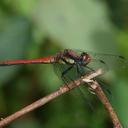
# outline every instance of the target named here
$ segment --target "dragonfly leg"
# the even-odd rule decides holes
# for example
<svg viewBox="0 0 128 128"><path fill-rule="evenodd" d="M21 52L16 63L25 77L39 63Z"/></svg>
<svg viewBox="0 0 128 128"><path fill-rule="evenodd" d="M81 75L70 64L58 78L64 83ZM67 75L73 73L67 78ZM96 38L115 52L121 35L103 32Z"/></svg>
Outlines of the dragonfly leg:
<svg viewBox="0 0 128 128"><path fill-rule="evenodd" d="M79 65L76 65L76 72L79 78L81 76L80 69L79 70Z"/></svg>
<svg viewBox="0 0 128 128"><path fill-rule="evenodd" d="M76 65L76 70L79 78L80 77L83 75L83 74L81 70L82 70L82 66L81 68L79 64Z"/></svg>
<svg viewBox="0 0 128 128"><path fill-rule="evenodd" d="M62 72L61 77L64 77L68 72L70 70L75 66L73 65L72 65L64 71Z"/></svg>
<svg viewBox="0 0 128 128"><path fill-rule="evenodd" d="M70 78L65 76L67 75L66 74L75 66L73 65L71 65L71 66L64 71L63 71L61 75L61 79L63 80L66 85L68 85L68 81L74 81ZM68 88L70 89L69 86ZM67 81L67 82L66 83L66 81Z"/></svg>

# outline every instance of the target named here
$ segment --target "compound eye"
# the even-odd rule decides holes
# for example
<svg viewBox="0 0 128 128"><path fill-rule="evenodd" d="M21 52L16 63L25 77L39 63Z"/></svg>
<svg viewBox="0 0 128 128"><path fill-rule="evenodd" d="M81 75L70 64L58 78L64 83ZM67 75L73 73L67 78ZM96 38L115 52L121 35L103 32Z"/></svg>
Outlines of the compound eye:
<svg viewBox="0 0 128 128"><path fill-rule="evenodd" d="M88 53L84 52L81 54L82 63L83 61L84 65L86 65L91 61L91 57Z"/></svg>
<svg viewBox="0 0 128 128"><path fill-rule="evenodd" d="M81 55L83 60L86 61L88 58L88 54L85 52L84 51Z"/></svg>

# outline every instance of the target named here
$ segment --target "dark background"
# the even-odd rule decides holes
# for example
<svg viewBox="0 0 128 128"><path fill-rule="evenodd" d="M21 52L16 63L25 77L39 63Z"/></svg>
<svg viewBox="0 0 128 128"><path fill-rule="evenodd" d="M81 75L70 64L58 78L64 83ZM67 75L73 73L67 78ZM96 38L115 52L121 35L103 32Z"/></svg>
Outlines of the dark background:
<svg viewBox="0 0 128 128"><path fill-rule="evenodd" d="M53 55L58 51L65 48L86 50L90 51L117 54L121 54L127 58L128 58L128 1L126 0L74 0L4 0L0 0L0 60L30 58L35 58ZM24 116L10 124L7 128L80 128L112 128L112 124L106 111L96 96L89 93L86 87L85 89L86 99L85 101L77 89L69 92L38 109ZM0 67L0 118L3 118L13 113L40 98L54 91L60 87L62 83L55 74L52 68L52 65L45 65L30 65L6 67ZM121 72L115 71L109 73L106 77L106 82L112 93L110 100L116 111L123 125L126 127L128 126L128 69ZM90 101L93 108L90 107Z"/></svg>

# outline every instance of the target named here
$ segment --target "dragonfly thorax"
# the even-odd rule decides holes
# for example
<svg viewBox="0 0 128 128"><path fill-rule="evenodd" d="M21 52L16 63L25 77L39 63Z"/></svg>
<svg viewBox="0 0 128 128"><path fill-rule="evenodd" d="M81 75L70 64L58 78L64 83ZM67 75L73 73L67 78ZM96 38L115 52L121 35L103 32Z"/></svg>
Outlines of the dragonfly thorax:
<svg viewBox="0 0 128 128"><path fill-rule="evenodd" d="M78 65L85 66L91 61L91 57L89 56L90 55L84 52L82 53L80 54L82 55L70 57L71 56L64 56L60 58L59 62L63 64L67 64L72 65L77 64Z"/></svg>
<svg viewBox="0 0 128 128"><path fill-rule="evenodd" d="M71 65L75 64L75 60L71 58L65 57L63 58L60 59L62 60L58 61L63 64L67 64Z"/></svg>
<svg viewBox="0 0 128 128"><path fill-rule="evenodd" d="M71 50L67 49L63 50L65 51L59 53L58 55L57 53L56 62L58 62L62 64L74 65L74 64L78 65L85 66L91 61L91 58L89 54L85 52L83 52L80 54L77 53Z"/></svg>

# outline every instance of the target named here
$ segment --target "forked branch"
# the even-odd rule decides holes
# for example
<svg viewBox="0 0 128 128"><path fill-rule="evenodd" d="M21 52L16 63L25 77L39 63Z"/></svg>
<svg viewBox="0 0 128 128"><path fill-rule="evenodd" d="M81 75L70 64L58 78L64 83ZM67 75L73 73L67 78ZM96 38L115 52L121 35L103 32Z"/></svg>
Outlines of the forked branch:
<svg viewBox="0 0 128 128"><path fill-rule="evenodd" d="M98 69L100 70L98 70L94 72L92 72L86 75L79 79L75 80L75 81L63 86L56 91L42 98L27 106L18 111L11 115L3 119L3 118L1 119L0 124L0 128L1 128L7 125L13 121L27 113L32 111L42 106L48 102L61 95L78 86L80 86L80 84L87 83L89 87L91 87L93 90L97 95L109 113L110 116L114 125L114 128L121 128L121 124L117 116L108 100L101 88L99 84L95 81L92 79L102 74L102 70Z"/></svg>
<svg viewBox="0 0 128 128"><path fill-rule="evenodd" d="M95 93L98 97L99 99L102 103L108 112L114 126L114 128L122 128L122 126L118 118L116 113L113 108L106 96L101 87L98 83L97 81L92 80L91 83L88 83L89 87L91 87L91 88ZM84 79L82 80L86 82L86 79Z"/></svg>

